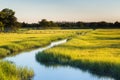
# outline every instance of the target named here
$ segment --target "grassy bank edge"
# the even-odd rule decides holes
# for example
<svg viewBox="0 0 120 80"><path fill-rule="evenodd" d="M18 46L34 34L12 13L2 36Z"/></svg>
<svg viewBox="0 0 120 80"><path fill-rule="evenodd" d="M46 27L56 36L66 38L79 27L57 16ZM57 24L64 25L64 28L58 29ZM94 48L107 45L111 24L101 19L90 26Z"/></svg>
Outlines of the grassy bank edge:
<svg viewBox="0 0 120 80"><path fill-rule="evenodd" d="M24 67L18 67L14 64L7 61L0 61L0 80L27 80L31 79L34 75L34 73L32 69L28 69L27 67L22 68Z"/></svg>
<svg viewBox="0 0 120 80"><path fill-rule="evenodd" d="M7 45L1 46L0 47L0 58L3 58L9 56L15 55L19 53L20 52L27 50L34 49L46 46L50 44L51 42L60 40L65 39L70 37L72 35L66 35L68 36L63 36L51 37L51 39L42 41L41 42L37 41L21 42L23 41L19 42L15 42L14 44L14 42Z"/></svg>
<svg viewBox="0 0 120 80"><path fill-rule="evenodd" d="M55 55L54 54L54 53L38 52L40 53L36 54L36 60L41 63L47 65L45 64L51 65L58 64L56 65L61 65L65 66L64 65L73 67L81 69L85 71L87 70L88 71L93 74L100 76L106 76L116 78L114 79L119 80L120 78L119 73L120 75L119 69L120 71L120 65L118 64L113 64L105 62L92 62L88 60L82 60L78 59L74 60L70 58L72 57L64 55L61 54Z"/></svg>

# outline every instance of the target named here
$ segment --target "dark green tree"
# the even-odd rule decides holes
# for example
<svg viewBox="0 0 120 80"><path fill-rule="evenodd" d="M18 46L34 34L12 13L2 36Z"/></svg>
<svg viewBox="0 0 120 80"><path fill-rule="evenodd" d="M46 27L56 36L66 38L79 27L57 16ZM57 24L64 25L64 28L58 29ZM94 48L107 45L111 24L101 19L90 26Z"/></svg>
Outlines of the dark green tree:
<svg viewBox="0 0 120 80"><path fill-rule="evenodd" d="M58 29L59 28L57 24L55 22L51 21L47 21L46 19L42 19L39 23L40 27L44 28L45 29L55 29L53 28L57 29L56 28Z"/></svg>
<svg viewBox="0 0 120 80"><path fill-rule="evenodd" d="M47 28L49 26L49 22L45 19L42 19L39 23L41 27Z"/></svg>
<svg viewBox="0 0 120 80"><path fill-rule="evenodd" d="M13 10L6 8L7 9L2 9L4 10L0 11L0 22L2 22L4 26L4 31L15 31L18 27L19 29L17 19L14 15L15 15L15 12Z"/></svg>
<svg viewBox="0 0 120 80"><path fill-rule="evenodd" d="M85 27L83 23L84 22L77 22L76 24L78 28L85 28Z"/></svg>

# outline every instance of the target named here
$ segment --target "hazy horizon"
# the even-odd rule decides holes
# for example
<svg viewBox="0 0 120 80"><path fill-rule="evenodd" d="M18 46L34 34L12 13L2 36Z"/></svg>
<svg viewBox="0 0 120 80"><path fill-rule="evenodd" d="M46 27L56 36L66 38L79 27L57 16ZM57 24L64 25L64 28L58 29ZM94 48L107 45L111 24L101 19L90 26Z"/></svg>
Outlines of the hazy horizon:
<svg viewBox="0 0 120 80"><path fill-rule="evenodd" d="M0 0L0 10L5 9L3 8L8 8L12 9L16 12L16 16L20 22L25 22L32 23L40 21L42 19L46 19L56 21L78 21L93 22L104 21L111 22L120 21L120 9L119 11L120 4L120 0L13 0L15 1L9 0Z"/></svg>

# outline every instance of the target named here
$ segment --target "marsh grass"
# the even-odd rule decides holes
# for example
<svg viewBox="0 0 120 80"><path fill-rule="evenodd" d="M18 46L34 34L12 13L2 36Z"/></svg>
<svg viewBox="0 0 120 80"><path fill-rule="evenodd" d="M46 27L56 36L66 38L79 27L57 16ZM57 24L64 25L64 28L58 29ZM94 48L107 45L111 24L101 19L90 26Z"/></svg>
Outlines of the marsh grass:
<svg viewBox="0 0 120 80"><path fill-rule="evenodd" d="M17 54L21 51L28 50L28 49L32 49L40 47L43 47L49 44L53 41L55 41L59 40L64 39L75 36L75 35L81 31L77 30L64 30L66 31L62 30L60 31L52 30L54 31L50 30L51 31L45 30L47 31L41 30L43 31L39 30L31 30L29 31L24 31L24 33L1 33L0 36L0 58ZM31 69L18 67L13 64L8 62L0 61L0 80L30 80L30 78L32 78L34 74L33 70Z"/></svg>
<svg viewBox="0 0 120 80"><path fill-rule="evenodd" d="M3 61L5 62L1 61L0 62L0 80L28 80L33 77L34 73L33 70L27 68L23 68L15 66L16 65L9 63L11 62L7 62Z"/></svg>
<svg viewBox="0 0 120 80"><path fill-rule="evenodd" d="M7 56L12 56L17 54L21 51L28 50L40 47L43 47L49 44L53 41L55 41L68 38L72 37L71 38L76 36L76 34L81 33L85 31L90 31L88 30L31 30L29 31L24 31L24 33L18 32L20 33L1 33L0 36L0 57L1 59ZM0 80L30 80L34 75L34 73L32 69L18 67L13 64L8 62L0 61Z"/></svg>
<svg viewBox="0 0 120 80"><path fill-rule="evenodd" d="M23 33L1 33L0 36L1 41L0 42L0 58L6 57L7 56L16 54L21 51L27 50L28 49L32 49L40 47L43 47L49 44L53 41L55 41L67 38L74 35L78 32L80 31L78 30L73 31L71 30L60 30L62 31L58 30L29 30L31 31L27 31Z"/></svg>
<svg viewBox="0 0 120 80"><path fill-rule="evenodd" d="M80 68L84 70L87 70L92 73L95 74L103 76L107 76L115 78L117 80L119 80L120 78L120 44L120 39L119 41L120 35L119 37L120 31L118 30L114 30L110 29L108 30L97 30L93 31L81 36L82 35L78 35L74 37L74 38L70 40L66 43L62 45L49 49L43 52L41 52L36 55L36 59L41 62L46 63L55 63L65 65L69 65L71 66Z"/></svg>

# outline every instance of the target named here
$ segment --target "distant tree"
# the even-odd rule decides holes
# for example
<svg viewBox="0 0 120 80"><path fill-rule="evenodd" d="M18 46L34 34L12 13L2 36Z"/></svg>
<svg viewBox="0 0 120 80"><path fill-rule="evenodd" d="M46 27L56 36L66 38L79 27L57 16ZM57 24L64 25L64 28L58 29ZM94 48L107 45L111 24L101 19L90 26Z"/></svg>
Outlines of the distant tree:
<svg viewBox="0 0 120 80"><path fill-rule="evenodd" d="M18 22L17 23L16 21L15 26L12 27L13 32L14 31L18 31L19 28L21 28L22 24Z"/></svg>
<svg viewBox="0 0 120 80"><path fill-rule="evenodd" d="M98 28L98 23L94 22L90 23L89 22L89 27L93 29L94 30Z"/></svg>
<svg viewBox="0 0 120 80"><path fill-rule="evenodd" d="M120 22L117 21L114 23L114 27L119 28L120 28Z"/></svg>
<svg viewBox="0 0 120 80"><path fill-rule="evenodd" d="M77 28L85 28L84 24L82 23L84 22L78 22L75 24L79 27Z"/></svg>
<svg viewBox="0 0 120 80"><path fill-rule="evenodd" d="M18 27L19 29L17 19L14 15L15 15L15 12L13 10L6 8L7 9L2 9L4 10L0 11L0 23L1 21L4 25L4 29L5 31L9 31L16 30Z"/></svg>
<svg viewBox="0 0 120 80"><path fill-rule="evenodd" d="M42 19L39 23L40 26L44 28L48 28L49 24L47 20L46 19Z"/></svg>
<svg viewBox="0 0 120 80"><path fill-rule="evenodd" d="M46 19L42 19L39 23L40 27L44 28L45 29L52 29L57 28L58 29L59 28L57 23L56 23L52 21L47 21Z"/></svg>
<svg viewBox="0 0 120 80"><path fill-rule="evenodd" d="M99 29L100 28L108 28L108 26L109 26L107 22L103 21L97 23Z"/></svg>
<svg viewBox="0 0 120 80"><path fill-rule="evenodd" d="M49 21L50 27L54 27L55 28L59 27L58 24L52 21Z"/></svg>

